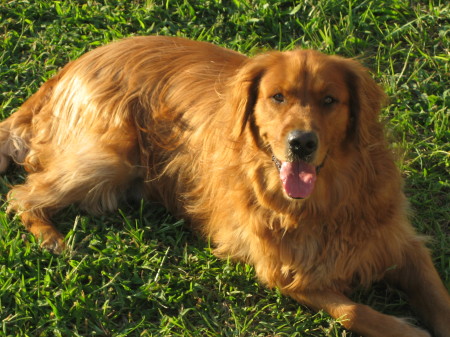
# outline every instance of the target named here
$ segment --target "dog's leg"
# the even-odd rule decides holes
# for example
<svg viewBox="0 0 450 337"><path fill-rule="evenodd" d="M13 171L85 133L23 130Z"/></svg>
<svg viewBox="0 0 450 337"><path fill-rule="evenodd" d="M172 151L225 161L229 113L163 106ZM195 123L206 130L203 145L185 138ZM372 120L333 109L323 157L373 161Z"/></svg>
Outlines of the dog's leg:
<svg viewBox="0 0 450 337"><path fill-rule="evenodd" d="M41 241L41 246L57 254L61 254L65 247L64 238L62 234L48 221L40 217L35 216L30 212L22 212L20 216L22 223L27 229L30 232L39 240Z"/></svg>
<svg viewBox="0 0 450 337"><path fill-rule="evenodd" d="M43 171L31 173L24 184L16 186L9 192L10 209L18 213L27 229L42 241L43 246L56 252L60 252L63 248L63 237L47 219L49 215L73 203L78 204L87 211L94 214L99 214L117 209L119 200L125 196L129 183L136 178L137 171L127 158L128 152L121 153L127 149L116 147L114 152L96 145L84 151L66 151L61 155L57 156L47 163ZM87 145L80 142L81 146L87 149Z"/></svg>
<svg viewBox="0 0 450 337"><path fill-rule="evenodd" d="M360 334L365 337L431 337L428 333L409 324L402 319L380 313L368 306L356 303L340 293L326 290L322 291L295 293L287 293L292 297L301 303L318 310L322 309L328 313L334 318L340 321L341 324L348 329Z"/></svg>
<svg viewBox="0 0 450 337"><path fill-rule="evenodd" d="M22 223L27 230L31 233L41 242L41 246L55 253L61 253L65 247L63 235L57 230L49 220L50 214L66 206L76 199L76 191L68 191L68 194L58 188L58 178L63 179L63 176L52 176L52 171L47 174L43 172L29 174L25 184L14 186L8 194L9 205L8 212L12 211L18 213Z"/></svg>
<svg viewBox="0 0 450 337"><path fill-rule="evenodd" d="M444 286L432 262L430 255L428 251L421 242L415 241L410 244L404 253L404 260L402 266L394 270L389 271L387 275L387 280L393 282L405 291L413 307L424 321L433 331L436 337L450 337L450 297L447 290Z"/></svg>

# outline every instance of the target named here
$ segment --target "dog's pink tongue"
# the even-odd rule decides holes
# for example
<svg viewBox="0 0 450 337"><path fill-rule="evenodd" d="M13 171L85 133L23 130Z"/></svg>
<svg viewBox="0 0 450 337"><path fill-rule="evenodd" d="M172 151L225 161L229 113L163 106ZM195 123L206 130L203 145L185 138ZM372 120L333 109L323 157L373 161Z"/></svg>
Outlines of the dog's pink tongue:
<svg viewBox="0 0 450 337"><path fill-rule="evenodd" d="M306 198L313 192L314 186L316 179L316 168L312 165L306 163L304 162L299 161L295 162L283 162L280 171L280 177L282 181L284 189L288 196L295 198Z"/></svg>

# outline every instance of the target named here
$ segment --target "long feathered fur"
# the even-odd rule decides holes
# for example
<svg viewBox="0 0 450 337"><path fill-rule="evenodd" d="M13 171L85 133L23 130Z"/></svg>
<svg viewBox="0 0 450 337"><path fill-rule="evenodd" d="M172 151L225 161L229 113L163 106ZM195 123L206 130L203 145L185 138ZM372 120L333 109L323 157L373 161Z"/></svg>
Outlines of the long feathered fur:
<svg viewBox="0 0 450 337"><path fill-rule="evenodd" d="M54 212L73 203L94 214L116 209L121 200L129 196L161 201L172 213L189 220L192 225L213 241L219 256L235 258L253 264L259 279L270 287L279 287L283 292L316 309L324 309L337 318L345 315L344 325L368 336L427 336L426 332L352 302L343 295L356 283L368 286L373 282L387 277L402 285L407 291L426 284L426 289L412 296L426 320L440 337L448 336L450 327L445 318L450 312L448 296L433 267L428 253L407 219L407 203L402 191L402 181L384 137L378 114L385 99L384 93L360 64L355 61L310 51L272 52L249 58L235 52L205 43L176 38L140 37L123 40L92 51L66 66L60 73L50 80L15 113L0 125L0 169L5 170L10 159L24 166L30 174L23 185L15 186L9 194L10 209L21 213L24 224L49 247L59 251L63 246L62 236L48 220ZM320 170L314 190L309 198L302 200L289 199L283 192L278 171L271 156L282 156L286 130L299 125L315 128L320 135ZM303 78L300 94L305 102L316 94L318 82L327 71L334 79L336 89L343 98L338 116L297 105L277 113L265 103L270 85L277 83L279 88L294 91ZM440 311L431 308L428 298L433 299ZM410 275L408 282L400 280L399 274Z"/></svg>

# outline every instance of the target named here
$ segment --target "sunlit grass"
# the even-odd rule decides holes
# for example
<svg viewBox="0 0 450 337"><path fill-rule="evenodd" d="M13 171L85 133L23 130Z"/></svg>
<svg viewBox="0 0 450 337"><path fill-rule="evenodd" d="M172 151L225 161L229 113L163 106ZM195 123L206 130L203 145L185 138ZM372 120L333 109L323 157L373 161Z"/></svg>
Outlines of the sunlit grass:
<svg viewBox="0 0 450 337"><path fill-rule="evenodd" d="M450 285L450 244L449 121L450 85L449 81L450 47L449 26L450 6L446 2L433 0L412 5L410 1L353 1L349 0L288 2L284 1L192 1L74 1L22 1L3 1L0 5L0 118L7 117L46 80L69 61L96 47L126 36L157 34L182 36L211 42L251 55L267 49L287 50L299 46L361 59L390 96L390 103L381 116L389 128L406 182L405 189L412 203L413 222L420 232L431 236L435 262L446 283ZM54 221L66 236L70 249L60 257L39 249L33 237L24 230L17 219L8 217L3 206L0 213L0 335L13 336L356 336L322 313L313 313L274 290L267 290L256 282L251 266L216 259L208 243L156 205L146 203L102 217L89 217L72 207L59 214ZM355 297L385 312L411 316L408 305L398 294L389 292L382 285L369 292L358 292ZM13 166L0 184L3 196L8 190L7 185L23 181L24 172Z"/></svg>

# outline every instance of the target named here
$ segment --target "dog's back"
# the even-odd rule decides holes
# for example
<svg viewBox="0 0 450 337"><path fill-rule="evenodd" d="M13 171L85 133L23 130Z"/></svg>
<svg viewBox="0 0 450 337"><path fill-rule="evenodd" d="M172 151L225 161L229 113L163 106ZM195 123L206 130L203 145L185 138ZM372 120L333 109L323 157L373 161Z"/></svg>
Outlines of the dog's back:
<svg viewBox="0 0 450 337"><path fill-rule="evenodd" d="M138 193L130 186L137 180L152 180L151 173L159 174L150 167L155 162L167 161L161 153L167 154L180 143L186 140L179 138L180 128L192 128L201 124L206 125L219 108L222 92L226 81L246 58L241 54L206 43L177 38L157 37L129 38L97 49L68 64L53 78L48 81L11 116L0 124L0 171L6 170L11 159L31 173L24 185L14 186L9 195L9 209L20 212L27 211L30 230L39 237L55 230L51 225L48 230L30 225L38 218L46 218L55 211L72 203L77 203L84 209L95 214L116 209L120 200L130 193ZM55 231L56 237L50 239L49 248L63 245L61 235ZM203 106L208 108L209 114L195 114Z"/></svg>
<svg viewBox="0 0 450 337"><path fill-rule="evenodd" d="M25 102L17 112L0 124L0 173L7 169L10 159L20 164L25 164L27 170L32 172L40 170L40 161L52 155L46 152L43 145L52 142L59 144L68 144L70 140L85 137L86 129L92 134L93 128L105 139L107 130L124 127L124 122L139 122L138 126L145 130L148 126L174 120L200 97L212 97L208 102L211 111L215 111L214 105L218 105L218 94L223 86L222 80L227 79L246 58L242 55L210 44L183 39L151 36L127 39L101 47L68 64L56 76L44 83L40 89ZM159 124L157 132L151 133L159 137L156 142L169 144L168 137ZM42 152L28 156L31 147L33 152L39 146Z"/></svg>

